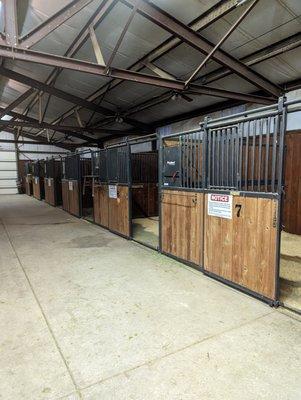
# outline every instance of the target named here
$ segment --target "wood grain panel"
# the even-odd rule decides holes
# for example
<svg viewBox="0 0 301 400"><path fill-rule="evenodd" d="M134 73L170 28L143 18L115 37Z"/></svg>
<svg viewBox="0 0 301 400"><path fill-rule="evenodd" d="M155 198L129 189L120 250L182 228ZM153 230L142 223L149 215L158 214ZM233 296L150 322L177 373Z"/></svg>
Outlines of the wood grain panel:
<svg viewBox="0 0 301 400"><path fill-rule="evenodd" d="M202 265L203 243L203 201L204 195L201 193L197 193L182 191L174 191L164 190L162 193L161 203L162 231L162 250L167 253L189 262L193 263L199 266Z"/></svg>
<svg viewBox="0 0 301 400"><path fill-rule="evenodd" d="M129 225L129 188L126 186L117 186L117 199L109 198L109 229L119 233L125 236L130 236Z"/></svg>
<svg viewBox="0 0 301 400"><path fill-rule="evenodd" d="M283 228L286 232L301 235L301 131L288 133L285 137L286 153L284 166L285 192L283 207Z"/></svg>
<svg viewBox="0 0 301 400"><path fill-rule="evenodd" d="M63 180L61 181L62 193L62 207L65 211L69 212L69 181L67 180Z"/></svg>
<svg viewBox="0 0 301 400"><path fill-rule="evenodd" d="M44 191L43 184L44 186L43 178L39 177L33 177L33 184L32 182L33 188L33 195L36 199L41 200L43 199L44 195Z"/></svg>
<svg viewBox="0 0 301 400"><path fill-rule="evenodd" d="M277 230L276 225L278 209L278 204L277 200L262 198L235 196L233 197L232 212L233 212L232 219L221 218L208 215L207 208L207 204L208 194L206 194L205 201L205 225L204 248L204 268L208 271L251 290L270 299L276 300L275 284L276 278L276 252ZM241 205L240 215L238 217L236 205Z"/></svg>
<svg viewBox="0 0 301 400"><path fill-rule="evenodd" d="M69 210L70 214L80 217L81 216L80 203L79 189L79 185L77 180L69 180L68 189L69 189L68 193L69 203Z"/></svg>
<svg viewBox="0 0 301 400"><path fill-rule="evenodd" d="M94 222L105 227L109 227L109 206L108 189L108 185L101 185L95 184L94 187L93 207L94 209Z"/></svg>
<svg viewBox="0 0 301 400"><path fill-rule="evenodd" d="M33 189L32 176L33 175L29 174L25 177L25 192L28 196L32 196L33 194Z"/></svg>
<svg viewBox="0 0 301 400"><path fill-rule="evenodd" d="M45 184L45 201L49 204L53 206L56 206L56 196L55 194L56 190L53 178L45 178L44 182Z"/></svg>

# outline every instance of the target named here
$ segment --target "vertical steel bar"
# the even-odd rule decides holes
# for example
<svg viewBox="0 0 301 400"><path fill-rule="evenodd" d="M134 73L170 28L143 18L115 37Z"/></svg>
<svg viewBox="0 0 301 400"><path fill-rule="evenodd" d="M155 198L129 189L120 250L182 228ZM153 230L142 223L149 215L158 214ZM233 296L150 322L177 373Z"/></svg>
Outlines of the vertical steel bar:
<svg viewBox="0 0 301 400"><path fill-rule="evenodd" d="M251 125L250 121L248 121L246 126L247 128L245 146L245 179L244 190L248 191L248 186L249 166L249 139L250 135Z"/></svg>
<svg viewBox="0 0 301 400"><path fill-rule="evenodd" d="M269 166L269 162L270 146L269 142L270 137L271 121L272 117L268 117L266 120L266 133L265 144L266 148L265 155L265 192L268 192L268 188Z"/></svg>
<svg viewBox="0 0 301 400"><path fill-rule="evenodd" d="M253 137L252 144L252 151L251 168L251 191L254 191L254 181L255 175L254 177L255 161L255 157L256 139L256 121L252 121L252 133Z"/></svg>
<svg viewBox="0 0 301 400"><path fill-rule="evenodd" d="M279 129L279 115L277 115L274 119L273 137L273 141L272 160L272 171L271 184L271 188L272 192L275 192L275 186L276 170L276 166L277 146L277 137Z"/></svg>
<svg viewBox="0 0 301 400"><path fill-rule="evenodd" d="M223 188L224 184L224 170L225 148L224 143L225 145L225 131L223 128L221 131L221 185Z"/></svg>
<svg viewBox="0 0 301 400"><path fill-rule="evenodd" d="M258 159L258 175L257 180L258 178L258 183L257 187L259 192L261 191L261 178L262 174L261 173L262 155L262 137L263 123L263 119L262 117L259 121L259 140Z"/></svg>

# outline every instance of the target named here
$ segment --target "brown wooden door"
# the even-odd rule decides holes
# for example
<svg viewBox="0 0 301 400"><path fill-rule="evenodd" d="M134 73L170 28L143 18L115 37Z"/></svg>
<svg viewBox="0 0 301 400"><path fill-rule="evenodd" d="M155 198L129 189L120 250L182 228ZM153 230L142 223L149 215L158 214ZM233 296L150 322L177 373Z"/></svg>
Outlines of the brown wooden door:
<svg viewBox="0 0 301 400"><path fill-rule="evenodd" d="M25 178L25 191L28 196L31 196L33 194L33 190L32 177L29 173Z"/></svg>
<svg viewBox="0 0 301 400"><path fill-rule="evenodd" d="M109 208L108 189L108 185L94 185L94 195L93 199L94 215L94 222L102 226L107 227L109 226Z"/></svg>
<svg viewBox="0 0 301 400"><path fill-rule="evenodd" d="M78 181L76 180L69 180L68 189L69 210L69 212L73 215L80 217L81 216L80 201L79 190L80 190Z"/></svg>
<svg viewBox="0 0 301 400"><path fill-rule="evenodd" d="M185 191L163 190L161 197L161 225L162 251L168 254L175 256L180 259L190 262L198 266L202 266L203 244L203 204L204 194Z"/></svg>
<svg viewBox="0 0 301 400"><path fill-rule="evenodd" d="M69 212L69 184L68 180L62 180L61 184L62 186L62 207L65 211Z"/></svg>
<svg viewBox="0 0 301 400"><path fill-rule="evenodd" d="M41 195L40 178L38 177L33 177L33 195L36 199L41 200Z"/></svg>
<svg viewBox="0 0 301 400"><path fill-rule="evenodd" d="M52 178L45 178L44 182L45 184L45 201L49 204L53 206L56 206L55 191L54 179Z"/></svg>
<svg viewBox="0 0 301 400"><path fill-rule="evenodd" d="M131 236L130 235L129 212L129 188L126 186L117 186L117 198L109 198L109 229L113 231L121 234L127 237Z"/></svg>
<svg viewBox="0 0 301 400"><path fill-rule="evenodd" d="M301 235L301 131L296 132L290 132L285 135L286 153L284 167L284 174L285 188L284 186L285 193L283 205L283 219L282 223L284 231L295 234Z"/></svg>
<svg viewBox="0 0 301 400"><path fill-rule="evenodd" d="M205 211L204 222L205 226L204 243L204 269L217 276L246 288L271 300L276 300L277 295L276 291L277 251L277 231L278 209L278 200L266 198L232 196L232 218L226 218L218 216L208 215L209 209L208 199L211 194L206 194L205 201Z"/></svg>

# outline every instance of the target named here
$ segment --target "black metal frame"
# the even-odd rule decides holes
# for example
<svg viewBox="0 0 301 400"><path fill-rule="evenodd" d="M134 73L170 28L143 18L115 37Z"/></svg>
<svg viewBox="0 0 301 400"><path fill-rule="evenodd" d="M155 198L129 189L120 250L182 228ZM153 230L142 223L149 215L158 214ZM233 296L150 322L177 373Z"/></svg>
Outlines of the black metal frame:
<svg viewBox="0 0 301 400"><path fill-rule="evenodd" d="M200 125L203 132L202 171L202 176L206 177L202 181L202 188L183 187L182 182L180 186L164 186L163 173L163 168L164 140L192 134L201 131L198 129L161 136L159 140L159 195L161 200L162 190L175 191L188 191L202 193L210 193L233 194L248 197L257 197L274 199L278 201L277 230L277 234L275 280L275 286L276 300L270 299L264 296L209 272L205 270L203 266L194 264L162 251L162 225L161 204L159 208L159 234L160 252L176 260L203 272L205 274L241 291L268 303L274 306L279 306L279 301L280 289L279 284L281 225L281 216L283 185L284 136L286 131L287 106L300 103L300 99L288 102L283 97L279 99L278 104L263 107L211 120L207 116ZM277 190L270 192L267 190L262 192L254 190L256 186L252 185L253 191L247 190L241 190L242 186L224 187L210 187L210 180L208 179L209 169L208 171L209 158L208 154L210 150L208 138L208 132L211 127L217 128L223 126L227 126L270 117L277 116L277 124L279 138L275 139L275 132L274 137L273 151L278 153L278 158L275 158L274 164L278 163L278 169L273 172L275 178L277 173ZM260 133L259 139L262 146L262 137ZM268 186L265 181L265 189Z"/></svg>

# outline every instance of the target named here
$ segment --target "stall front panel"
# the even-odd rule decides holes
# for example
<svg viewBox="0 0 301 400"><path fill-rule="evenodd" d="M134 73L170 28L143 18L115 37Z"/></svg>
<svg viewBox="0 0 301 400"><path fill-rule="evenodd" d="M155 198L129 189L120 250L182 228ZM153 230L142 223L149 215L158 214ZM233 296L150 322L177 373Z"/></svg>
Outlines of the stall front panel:
<svg viewBox="0 0 301 400"><path fill-rule="evenodd" d="M129 186L114 185L110 184L108 187L109 205L109 229L112 231L127 237L131 236L130 235L129 212Z"/></svg>
<svg viewBox="0 0 301 400"><path fill-rule="evenodd" d="M53 206L59 206L62 202L62 196L61 173L61 161L53 159L47 159L45 163L45 182L44 180L45 188L45 201L49 204Z"/></svg>
<svg viewBox="0 0 301 400"><path fill-rule="evenodd" d="M100 150L92 153L92 164L93 186L93 206L94 222L97 224L107 228L109 227L109 197L108 193L107 162L107 150Z"/></svg>
<svg viewBox="0 0 301 400"><path fill-rule="evenodd" d="M162 251L165 253L194 264L198 266L202 265L203 243L203 202L204 194L202 193L172 190L163 190L161 193L161 215L162 237Z"/></svg>
<svg viewBox="0 0 301 400"><path fill-rule="evenodd" d="M81 161L80 154L74 154L64 158L62 161L62 178L61 182L62 198L62 206L64 210L75 216L80 217L82 216L82 212L81 189L82 191L81 182Z"/></svg>
<svg viewBox="0 0 301 400"><path fill-rule="evenodd" d="M36 199L41 200L45 198L44 183L44 161L42 160L37 160L37 161L33 163L33 177L32 181L33 189L33 195Z"/></svg>
<svg viewBox="0 0 301 400"><path fill-rule="evenodd" d="M161 141L161 155L160 160L161 164L160 223L161 242L160 247L162 252L201 269L203 264L203 205L204 201L203 178L203 160L202 155L203 149L203 135L201 131L188 132L163 138Z"/></svg>
<svg viewBox="0 0 301 400"><path fill-rule="evenodd" d="M240 117L236 120L223 118L217 121L213 121L204 126L204 137L207 147L206 155L207 159L207 186L205 200L204 224L205 228L204 241L204 270L208 274L272 303L277 302L279 297L279 261L280 205L283 181L282 177L283 147L285 127L285 110L280 108L258 116Z"/></svg>
<svg viewBox="0 0 301 400"><path fill-rule="evenodd" d="M62 187L62 206L63 210L69 212L70 207L69 206L69 181L66 179L62 179L61 183Z"/></svg>

